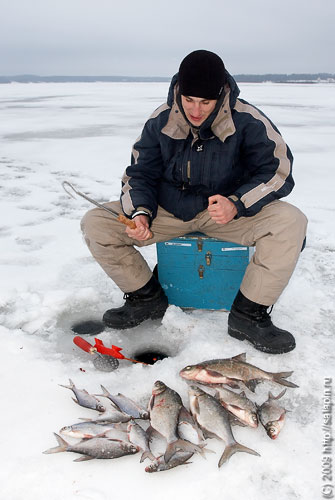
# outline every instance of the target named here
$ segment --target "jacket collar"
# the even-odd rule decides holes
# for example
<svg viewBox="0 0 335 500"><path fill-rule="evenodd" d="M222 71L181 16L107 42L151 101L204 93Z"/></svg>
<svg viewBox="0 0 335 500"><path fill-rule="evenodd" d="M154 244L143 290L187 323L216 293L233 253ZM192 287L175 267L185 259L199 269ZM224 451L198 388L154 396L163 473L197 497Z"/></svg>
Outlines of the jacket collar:
<svg viewBox="0 0 335 500"><path fill-rule="evenodd" d="M199 137L203 139L209 139L216 136L223 142L236 131L231 112L231 108L235 103L239 90L234 79L228 73L228 82L225 86L224 91L224 97L221 103L219 102L217 108L199 128ZM173 139L186 139L188 136L192 127L186 118L177 98L179 90L178 79L178 75L175 75L172 80L169 91L168 100L168 104L171 108L168 120L161 132Z"/></svg>

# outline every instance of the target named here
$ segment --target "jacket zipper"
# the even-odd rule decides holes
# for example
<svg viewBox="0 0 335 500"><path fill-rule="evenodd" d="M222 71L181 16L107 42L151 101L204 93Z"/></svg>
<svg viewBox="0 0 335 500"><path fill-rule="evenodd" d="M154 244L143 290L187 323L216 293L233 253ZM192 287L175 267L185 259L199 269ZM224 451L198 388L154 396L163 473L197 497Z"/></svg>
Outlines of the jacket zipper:
<svg viewBox="0 0 335 500"><path fill-rule="evenodd" d="M187 166L187 178L189 182L191 178L191 163L192 162L188 161Z"/></svg>

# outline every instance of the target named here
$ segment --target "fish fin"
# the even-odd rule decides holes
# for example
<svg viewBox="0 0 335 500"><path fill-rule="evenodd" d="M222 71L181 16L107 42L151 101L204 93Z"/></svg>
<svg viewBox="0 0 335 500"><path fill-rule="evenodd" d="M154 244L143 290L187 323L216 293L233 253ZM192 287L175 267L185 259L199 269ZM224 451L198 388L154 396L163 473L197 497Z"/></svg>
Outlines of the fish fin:
<svg viewBox="0 0 335 500"><path fill-rule="evenodd" d="M252 392L255 393L255 390L257 386L260 382L260 380L254 379L250 379L252 380L244 381L243 380L244 385Z"/></svg>
<svg viewBox="0 0 335 500"><path fill-rule="evenodd" d="M194 422L193 416L192 416L184 406L182 406L180 410L178 419L179 421L180 422L185 420L186 421L192 420Z"/></svg>
<svg viewBox="0 0 335 500"><path fill-rule="evenodd" d="M279 374L281 378L286 378L290 377L293 373L293 371L290 371L286 372L281 372L277 373L278 376Z"/></svg>
<svg viewBox="0 0 335 500"><path fill-rule="evenodd" d="M281 421L283 421L285 418L286 409L281 415L278 420Z"/></svg>
<svg viewBox="0 0 335 500"><path fill-rule="evenodd" d="M73 401L80 406L79 402L74 398L72 398Z"/></svg>
<svg viewBox="0 0 335 500"><path fill-rule="evenodd" d="M55 436L59 446L51 448L43 452L43 454L49 454L62 452L67 451L68 446L69 446L67 442L60 436L58 434L54 433L54 437Z"/></svg>
<svg viewBox="0 0 335 500"><path fill-rule="evenodd" d="M224 382L226 383L221 385L227 385L232 388L236 389L240 389L240 387L239 382L235 379L227 379L227 382Z"/></svg>
<svg viewBox="0 0 335 500"><path fill-rule="evenodd" d="M148 405L148 410L149 414L151 409L152 410L154 406L154 398L155 398L153 394L150 398Z"/></svg>
<svg viewBox="0 0 335 500"><path fill-rule="evenodd" d="M108 438L108 436L107 436L109 432L111 429L104 431L98 434L94 435L95 438L105 437ZM86 439L86 437L83 438Z"/></svg>
<svg viewBox="0 0 335 500"><path fill-rule="evenodd" d="M156 457L152 454L153 453L149 450L143 452L141 457L140 462L141 464L145 459L149 458L151 461L155 461L156 459Z"/></svg>
<svg viewBox="0 0 335 500"><path fill-rule="evenodd" d="M202 448L202 450L201 455L204 456L202 457L206 459L206 458L205 454L208 453L216 454L214 453L217 453L213 450L209 449L206 447L207 448ZM201 446L207 446L205 445L198 445Z"/></svg>
<svg viewBox="0 0 335 500"><path fill-rule="evenodd" d="M215 433L210 431L203 426L202 427L196 419L196 421L197 425L199 426L203 435L204 439L218 438L218 437Z"/></svg>
<svg viewBox="0 0 335 500"><path fill-rule="evenodd" d="M246 427L247 425L235 416L232 414L230 414L229 417L229 421L231 425L237 425L242 427Z"/></svg>
<svg viewBox="0 0 335 500"><path fill-rule="evenodd" d="M67 388L71 390L73 389L73 387L69 385L59 384L57 384L61 387Z"/></svg>
<svg viewBox="0 0 335 500"><path fill-rule="evenodd" d="M276 396L273 395L271 391L269 391L268 396L269 399L276 400L280 399L286 392L287 389L284 389L281 393Z"/></svg>
<svg viewBox="0 0 335 500"><path fill-rule="evenodd" d="M199 452L202 457L202 458L207 459L206 454L207 453L216 453L216 452L210 449L207 449L207 443L200 443L198 445L201 451Z"/></svg>
<svg viewBox="0 0 335 500"><path fill-rule="evenodd" d="M261 455L257 452L239 443L234 443L234 444L226 446L226 447L219 461L218 466L219 467L221 467L231 456L237 452L245 452L256 456L260 456Z"/></svg>
<svg viewBox="0 0 335 500"><path fill-rule="evenodd" d="M111 395L109 392L105 387L101 385L101 386L103 393L101 394L94 394L94 396L99 397L105 397L109 399L110 401L111 406L119 411L121 411L119 407L115 404L115 402L110 399Z"/></svg>
<svg viewBox="0 0 335 500"><path fill-rule="evenodd" d="M214 378L221 378L222 376L222 374L214 370L212 370L208 368L206 368L206 370L207 374Z"/></svg>
<svg viewBox="0 0 335 500"><path fill-rule="evenodd" d="M198 416L200 413L200 408L199 404L198 397L195 397L193 402L192 404L193 408Z"/></svg>
<svg viewBox="0 0 335 500"><path fill-rule="evenodd" d="M94 459L95 458L87 455L84 455L72 461L75 462L79 462L86 461Z"/></svg>
<svg viewBox="0 0 335 500"><path fill-rule="evenodd" d="M238 361L246 362L246 352L242 353L238 355L232 357L231 359Z"/></svg>
<svg viewBox="0 0 335 500"><path fill-rule="evenodd" d="M150 442L151 442L153 438L155 435L159 437L159 438L163 437L161 433L155 429L150 425L149 426L145 431Z"/></svg>
<svg viewBox="0 0 335 500"><path fill-rule="evenodd" d="M108 390L102 385L100 385L101 388L103 392L102 394L95 394L95 396L100 397L98 396L102 397L106 397L108 398L110 394Z"/></svg>
<svg viewBox="0 0 335 500"><path fill-rule="evenodd" d="M81 417L80 416L79 420L89 422L95 422L93 419Z"/></svg>
<svg viewBox="0 0 335 500"><path fill-rule="evenodd" d="M230 407L237 410L241 410L242 408L237 405L231 404L228 406Z"/></svg>
<svg viewBox="0 0 335 500"><path fill-rule="evenodd" d="M168 444L164 455L164 459L166 463L168 462L178 449L180 449L183 451L195 452L196 451L200 452L202 451L200 447L190 442L180 439Z"/></svg>
<svg viewBox="0 0 335 500"><path fill-rule="evenodd" d="M292 382L286 380L286 378L290 376L293 372L293 371L289 372L286 372L272 373L273 379L275 382L288 387L295 388L297 388L300 387Z"/></svg>

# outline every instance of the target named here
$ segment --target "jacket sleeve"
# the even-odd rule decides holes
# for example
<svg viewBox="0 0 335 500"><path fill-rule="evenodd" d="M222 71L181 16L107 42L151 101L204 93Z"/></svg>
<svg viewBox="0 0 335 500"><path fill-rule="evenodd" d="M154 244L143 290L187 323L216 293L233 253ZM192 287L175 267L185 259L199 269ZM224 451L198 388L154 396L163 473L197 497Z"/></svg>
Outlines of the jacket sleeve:
<svg viewBox="0 0 335 500"><path fill-rule="evenodd" d="M131 159L131 165L127 167L122 179L121 205L126 216L130 217L138 210L143 209L149 213L151 219L155 218L157 211L157 185L162 176L163 162L159 138L160 134L159 128L155 119L149 119L145 125L141 135L134 144Z"/></svg>
<svg viewBox="0 0 335 500"><path fill-rule="evenodd" d="M248 120L243 130L241 146L241 159L245 168L247 181L240 186L229 198L233 201L238 211L236 218L243 216L252 216L256 214L267 204L275 200L288 195L294 187L294 181L292 175L292 169L293 157L289 148L284 141L278 130L265 115L256 108L248 104L240 103L236 110L248 114L243 117Z"/></svg>

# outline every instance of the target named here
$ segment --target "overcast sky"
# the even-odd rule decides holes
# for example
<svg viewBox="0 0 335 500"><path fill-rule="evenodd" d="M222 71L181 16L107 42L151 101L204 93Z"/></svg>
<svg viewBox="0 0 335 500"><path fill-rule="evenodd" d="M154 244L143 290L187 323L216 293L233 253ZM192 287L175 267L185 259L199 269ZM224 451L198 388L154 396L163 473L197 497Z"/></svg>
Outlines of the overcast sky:
<svg viewBox="0 0 335 500"><path fill-rule="evenodd" d="M326 72L335 73L335 0L164 0L0 0L0 75L32 74L47 75L115 75L138 76L172 76L178 69L181 59L192 50L203 48L219 53L231 73L311 73Z"/></svg>

